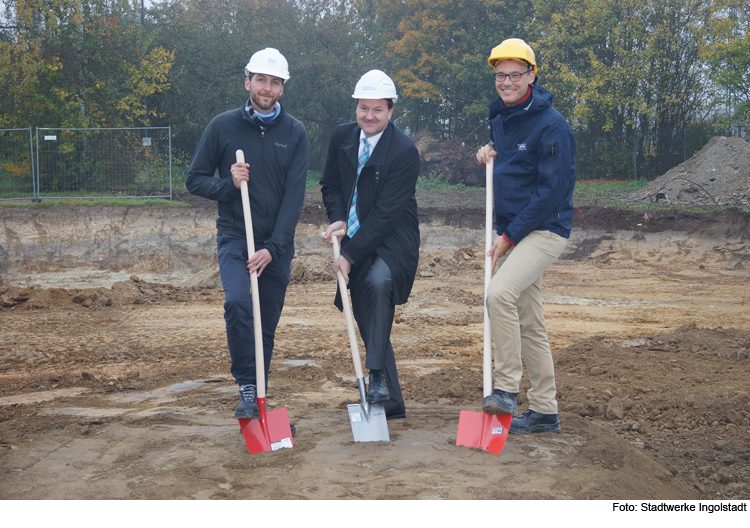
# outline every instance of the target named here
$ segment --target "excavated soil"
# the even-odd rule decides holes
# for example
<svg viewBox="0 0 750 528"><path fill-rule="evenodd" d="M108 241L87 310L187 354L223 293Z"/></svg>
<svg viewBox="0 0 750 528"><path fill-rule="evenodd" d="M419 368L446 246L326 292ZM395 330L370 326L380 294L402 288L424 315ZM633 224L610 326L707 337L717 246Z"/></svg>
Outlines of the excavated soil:
<svg viewBox="0 0 750 528"><path fill-rule="evenodd" d="M249 455L233 413L237 398L230 376L222 315L223 301L212 242L216 206L192 199L192 207L12 209L0 209L0 499L185 499L189 498L266 499L747 499L750 495L750 244L750 215L734 208L716 213L624 212L588 207L578 212L569 248L544 276L546 322L556 364L562 434L511 435L501 455L455 445L460 410L481 411L482 375L483 192L419 192L423 253L410 302L398 308L392 336L407 406L407 419L388 422L391 442L354 443L345 404L358 401L343 315L332 306L334 287L329 254L318 238L325 224L318 191L308 193L298 234L292 281L278 331L269 388L270 406L286 408L297 429L293 449ZM528 381L525 377L519 404L525 409Z"/></svg>
<svg viewBox="0 0 750 528"><path fill-rule="evenodd" d="M670 205L699 206L747 206L750 202L750 141L736 136L727 137L717 136L710 139L705 146L686 161L678 165L637 191L631 193L631 198L640 201Z"/></svg>

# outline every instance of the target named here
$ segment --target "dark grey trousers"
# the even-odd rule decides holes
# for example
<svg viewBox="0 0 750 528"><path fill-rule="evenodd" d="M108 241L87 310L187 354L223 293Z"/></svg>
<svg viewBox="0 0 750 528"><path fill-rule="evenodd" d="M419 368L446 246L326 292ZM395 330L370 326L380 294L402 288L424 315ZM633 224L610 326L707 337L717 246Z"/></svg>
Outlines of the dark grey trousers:
<svg viewBox="0 0 750 528"><path fill-rule="evenodd" d="M246 239L218 234L217 243L221 279L225 294L224 313L228 345L231 359L231 372L238 385L256 384L255 348L253 307L250 285L250 276L247 269L248 252ZM293 244L284 256L273 261L266 267L258 278L259 297L261 316L261 326L263 337L265 378L267 389L270 365L274 346L276 328L280 318L290 277L290 270L294 249Z"/></svg>
<svg viewBox="0 0 750 528"><path fill-rule="evenodd" d="M350 286L353 313L366 349L365 368L379 370L385 369L390 401L385 404L386 409L404 404L399 382L394 352L390 340L390 336L395 313L395 306L393 302L393 284L391 271L383 259L377 257L367 272L356 273L351 279Z"/></svg>

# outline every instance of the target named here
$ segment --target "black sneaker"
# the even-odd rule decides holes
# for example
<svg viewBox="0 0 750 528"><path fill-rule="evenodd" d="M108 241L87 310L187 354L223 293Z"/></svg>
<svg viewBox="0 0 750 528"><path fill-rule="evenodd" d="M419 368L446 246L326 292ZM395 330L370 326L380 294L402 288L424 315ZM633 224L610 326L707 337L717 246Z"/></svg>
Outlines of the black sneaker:
<svg viewBox="0 0 750 528"><path fill-rule="evenodd" d="M238 419L260 419L260 412L256 396L256 386L251 384L241 385L238 390L240 397L240 401L235 410L234 417Z"/></svg>
<svg viewBox="0 0 750 528"><path fill-rule="evenodd" d="M517 407L517 393L510 393L496 388L493 393L484 398L482 407L484 412L491 415L512 414L513 417L518 416Z"/></svg>
<svg viewBox="0 0 750 528"><path fill-rule="evenodd" d="M544 414L528 409L521 416L512 419L509 431L510 434L527 434L536 432L561 433L560 423L557 414Z"/></svg>

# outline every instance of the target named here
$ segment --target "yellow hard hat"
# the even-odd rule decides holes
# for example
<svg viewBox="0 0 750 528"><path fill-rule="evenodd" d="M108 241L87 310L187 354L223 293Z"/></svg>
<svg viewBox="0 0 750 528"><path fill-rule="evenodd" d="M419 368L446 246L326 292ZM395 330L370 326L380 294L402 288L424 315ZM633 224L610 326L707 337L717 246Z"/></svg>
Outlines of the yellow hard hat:
<svg viewBox="0 0 750 528"><path fill-rule="evenodd" d="M535 55L532 49L526 42L521 39L515 38L511 38L504 41L499 45L492 49L491 53L488 59L488 63L493 69L497 61L502 60L521 60L530 64L535 74L537 73L537 67L535 59Z"/></svg>

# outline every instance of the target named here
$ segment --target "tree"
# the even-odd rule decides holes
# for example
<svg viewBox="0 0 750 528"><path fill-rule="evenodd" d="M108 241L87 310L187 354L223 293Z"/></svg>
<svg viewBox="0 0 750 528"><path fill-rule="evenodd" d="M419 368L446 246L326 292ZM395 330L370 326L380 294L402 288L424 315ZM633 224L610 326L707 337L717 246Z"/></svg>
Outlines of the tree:
<svg viewBox="0 0 750 528"><path fill-rule="evenodd" d="M152 45L143 33L137 9L125 0L18 0L6 6L6 19L14 23L10 36L0 43L0 78L4 80L0 100L3 112L2 125L62 127L127 126L146 124L153 115L143 103L146 98L162 91L168 86L167 75L172 63L172 54L163 48Z"/></svg>
<svg viewBox="0 0 750 528"><path fill-rule="evenodd" d="M298 20L291 37L290 43L293 50L289 65L293 68L294 78L286 98L291 112L305 124L310 138L310 169L324 168L328 146L334 129L338 124L355 120L355 102L352 95L356 83L360 76L371 69L382 69L386 67L372 48L361 29L362 19L356 9L347 0L308 0L299 4Z"/></svg>
<svg viewBox="0 0 750 528"><path fill-rule="evenodd" d="M711 74L721 91L717 96L716 103L722 106L729 118L729 123L738 123L746 126L750 119L750 31L750 4L741 0L727 0L721 13L721 17L715 27L716 44L705 51L705 57L711 69Z"/></svg>
<svg viewBox="0 0 750 528"><path fill-rule="evenodd" d="M322 168L331 134L336 124L354 119L354 102L350 95L359 76L374 65L368 58L371 54L360 29L361 20L352 3L345 0L252 0L175 0L156 6L150 13L158 24L159 42L165 47L176 50L175 66L171 76L172 89L159 98L158 108L175 126L175 143L184 153L192 152L208 122L218 113L240 106L247 96L243 86L244 66L255 51L267 47L276 47L289 61L291 78L286 84L281 102L286 110L304 123L310 139L310 169Z"/></svg>
<svg viewBox="0 0 750 528"><path fill-rule="evenodd" d="M556 96L557 106L571 122L579 145L578 172L592 178L625 178L634 175L633 158L637 157L638 174L655 177L682 159L684 130L702 113L702 106L707 94L704 67L699 55L705 47L716 9L713 0L623 0L619 2L604 0L534 0L536 18L533 26L535 46L541 59L540 82L545 83Z"/></svg>
<svg viewBox="0 0 750 528"><path fill-rule="evenodd" d="M487 59L491 50L503 40L511 37L526 38L525 21L529 19L530 2L525 0L436 0L432 2L417 0L370 0L378 26L372 31L379 32L387 38L382 49L391 62L394 73L394 79L402 97L399 123L412 134L422 130L429 130L442 140L482 130L474 139L480 142L486 139L487 105L497 97Z"/></svg>

